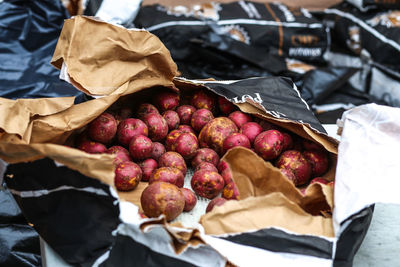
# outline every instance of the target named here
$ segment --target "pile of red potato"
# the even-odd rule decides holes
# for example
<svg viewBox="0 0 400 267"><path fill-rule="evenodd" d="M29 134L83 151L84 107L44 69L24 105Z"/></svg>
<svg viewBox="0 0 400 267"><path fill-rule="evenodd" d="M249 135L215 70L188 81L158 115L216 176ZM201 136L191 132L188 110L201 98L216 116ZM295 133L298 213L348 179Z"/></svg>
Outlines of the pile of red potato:
<svg viewBox="0 0 400 267"><path fill-rule="evenodd" d="M222 205L226 200L239 200L239 194L227 164L219 159L229 150L237 146L241 146L252 150L265 160L270 161L297 186L305 185L313 178L312 182L329 183L320 177L327 171L329 166L328 152L318 144L288 132L277 126L239 111L231 102L206 90L199 90L189 95L180 97L177 93L170 91L159 93L151 103L142 103L134 108L122 108L115 112L105 112L89 124L87 130L81 134L77 140L77 147L88 153L108 153L116 155L115 185L118 190L125 191L134 190L141 180L149 183L141 195L141 205L146 216L157 217L163 213L170 222L182 212L192 210L197 202L196 195L212 200L207 208L207 213L216 205ZM193 191L183 187L188 165L193 167L195 171L191 181Z"/></svg>

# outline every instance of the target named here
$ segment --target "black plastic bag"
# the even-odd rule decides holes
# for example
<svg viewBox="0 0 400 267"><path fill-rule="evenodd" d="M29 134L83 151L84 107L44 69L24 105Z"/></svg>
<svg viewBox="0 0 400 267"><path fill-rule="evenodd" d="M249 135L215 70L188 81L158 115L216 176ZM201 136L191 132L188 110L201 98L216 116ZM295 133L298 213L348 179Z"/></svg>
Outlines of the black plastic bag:
<svg viewBox="0 0 400 267"><path fill-rule="evenodd" d="M59 80L59 71L51 66L50 62L64 21L68 15L61 2L57 0L29 1L7 0L0 2L0 87L0 97L13 99L22 98L55 97L76 96L75 103L79 103L88 99L85 95L66 82ZM11 195L6 189L0 189L0 266L41 266L40 246L38 233L27 222Z"/></svg>
<svg viewBox="0 0 400 267"><path fill-rule="evenodd" d="M24 215L40 235L67 263L74 264L93 263L92 260L98 258L109 250L115 239L112 233L117 227L119 223L119 206L109 186L104 184L97 180L85 176L64 166L57 166L53 160L44 158L33 162L8 165L5 175L5 180Z"/></svg>
<svg viewBox="0 0 400 267"><path fill-rule="evenodd" d="M343 48L346 48L356 55L366 57L375 62L386 65L395 70L400 71L400 65L398 59L400 56L400 20L398 19L400 12L399 10L389 10L385 11L375 10L370 10L367 12L362 12L353 6L347 3L343 3L339 5L323 11L324 17L328 25L332 25L332 42Z"/></svg>
<svg viewBox="0 0 400 267"><path fill-rule="evenodd" d="M332 93L342 87L348 80L357 70L357 69L342 67L328 67L326 68L317 68L306 73L303 78L301 90L302 95L303 99L305 99L309 105L319 104L325 99Z"/></svg>
<svg viewBox="0 0 400 267"><path fill-rule="evenodd" d="M280 57L271 53L267 53L259 48L256 48L236 40L227 35L221 35L214 32L210 32L190 40L189 45L193 51L197 51L183 60L176 62L183 77L196 79L203 78L214 78L218 80L235 80L253 77L267 77L276 75L286 70L286 65L283 57Z"/></svg>
<svg viewBox="0 0 400 267"><path fill-rule="evenodd" d="M0 266L27 266L31 267L36 266L41 266L40 246L37 232L32 227L28 225L26 220L10 192L0 186L0 262Z"/></svg>
<svg viewBox="0 0 400 267"><path fill-rule="evenodd" d="M139 28L144 28L158 36L170 51L173 59L177 62L186 58L197 52L187 45L191 40L212 31L221 35L225 34L236 40L244 43L254 48L260 48L265 54L272 48L276 49L279 56L287 56L307 61L314 61L319 62L323 61L323 55L329 46L328 37L328 32L325 26L317 20L306 9L289 7L279 3L259 3L247 1L239 1L225 4L214 3L202 6L198 9L166 7L160 5L146 6L142 7L133 23L126 25L130 27L134 25Z"/></svg>
<svg viewBox="0 0 400 267"><path fill-rule="evenodd" d="M63 81L59 80L59 71L51 66L50 62L61 30L63 25L63 20L69 17L61 2L56 0L34 1L8 0L0 3L0 25L1 29L0 50L0 97L15 99L20 98L54 97L73 96L77 96L76 104L85 100L84 94L76 89L71 85Z"/></svg>

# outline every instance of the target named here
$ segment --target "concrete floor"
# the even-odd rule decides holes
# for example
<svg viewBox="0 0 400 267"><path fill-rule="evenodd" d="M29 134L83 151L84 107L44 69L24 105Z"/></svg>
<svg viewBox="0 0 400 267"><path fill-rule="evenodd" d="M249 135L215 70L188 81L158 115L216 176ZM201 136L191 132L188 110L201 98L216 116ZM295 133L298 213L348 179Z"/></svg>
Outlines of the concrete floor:
<svg viewBox="0 0 400 267"><path fill-rule="evenodd" d="M376 204L370 227L364 240L354 260L354 267L395 267L400 266L400 259L398 258L400 251L400 205L388 204Z"/></svg>

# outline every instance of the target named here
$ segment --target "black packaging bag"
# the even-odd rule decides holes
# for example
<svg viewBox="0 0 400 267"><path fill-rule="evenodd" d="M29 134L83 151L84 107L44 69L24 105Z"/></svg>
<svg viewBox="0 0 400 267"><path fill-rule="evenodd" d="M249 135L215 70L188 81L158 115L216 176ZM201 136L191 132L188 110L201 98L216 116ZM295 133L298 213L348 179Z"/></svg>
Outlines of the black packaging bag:
<svg viewBox="0 0 400 267"><path fill-rule="evenodd" d="M165 7L158 5L142 7L133 23L126 25L145 29L157 35L171 52L173 59L178 62L184 60L196 52L188 44L190 40L212 31L220 35L227 35L236 40L244 43L252 47L261 49L267 54L272 47L276 50L276 55L296 58L306 61L323 61L322 57L329 45L327 28L312 16L306 9L289 7L278 3L260 3L245 1L223 4L215 4L205 5L198 9L192 9L181 7Z"/></svg>

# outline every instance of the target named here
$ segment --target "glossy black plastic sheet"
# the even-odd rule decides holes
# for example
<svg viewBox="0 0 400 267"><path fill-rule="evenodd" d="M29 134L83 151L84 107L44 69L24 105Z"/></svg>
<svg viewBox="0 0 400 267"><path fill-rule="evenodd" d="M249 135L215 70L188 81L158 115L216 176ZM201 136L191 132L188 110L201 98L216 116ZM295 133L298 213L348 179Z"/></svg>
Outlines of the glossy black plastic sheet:
<svg viewBox="0 0 400 267"><path fill-rule="evenodd" d="M26 220L22 214L11 194L4 188L0 188L0 266L30 266L41 266L41 262L39 238L37 232L32 227L28 225Z"/></svg>
<svg viewBox="0 0 400 267"><path fill-rule="evenodd" d="M189 45L194 52L189 55L185 59L176 61L183 77L196 79L203 78L213 78L219 80L235 80L256 77L268 77L279 74L286 70L286 64L283 58L271 53L267 53L259 48L251 46L236 40L226 35L221 35L214 32L210 32L189 40Z"/></svg>
<svg viewBox="0 0 400 267"><path fill-rule="evenodd" d="M13 99L22 98L76 96L76 104L83 101L87 98L71 85L59 79L59 71L50 65L50 60L53 54L64 21L68 16L61 1L55 0L27 1L15 0L0 1L0 97ZM29 225L9 192L3 188L0 192L0 266L41 266L40 248L39 237L34 228Z"/></svg>
<svg viewBox="0 0 400 267"><path fill-rule="evenodd" d="M60 1L54 0L31 1L11 0L0 2L0 97L11 98L11 99L22 98L52 97L69 96L78 96L76 102L82 102L84 98L83 94L77 90L71 85L63 81L59 80L59 71L50 65L50 61L54 51L64 21L68 16L67 12Z"/></svg>

